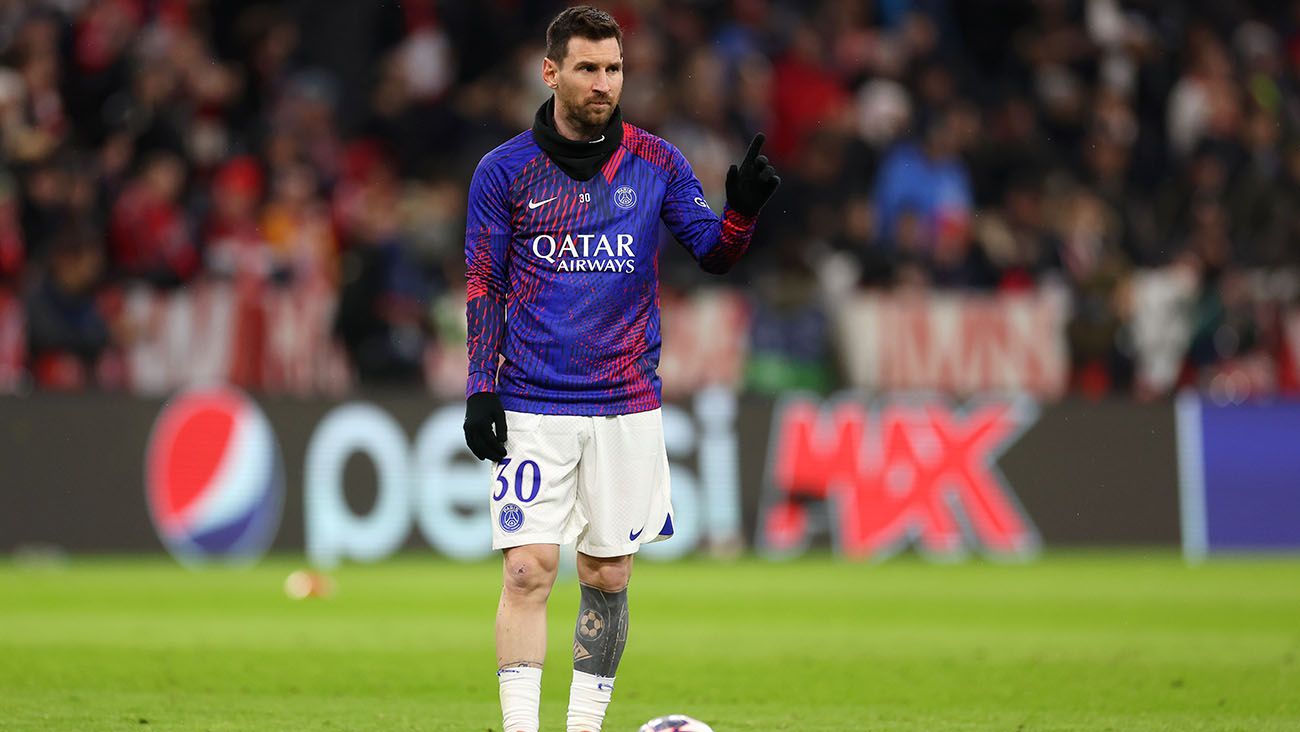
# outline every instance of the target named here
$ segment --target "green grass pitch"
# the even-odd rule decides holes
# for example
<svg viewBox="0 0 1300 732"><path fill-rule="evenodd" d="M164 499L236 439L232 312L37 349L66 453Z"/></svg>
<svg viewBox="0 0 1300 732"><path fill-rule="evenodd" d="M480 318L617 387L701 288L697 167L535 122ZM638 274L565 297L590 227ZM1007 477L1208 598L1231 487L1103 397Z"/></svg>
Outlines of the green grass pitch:
<svg viewBox="0 0 1300 732"><path fill-rule="evenodd" d="M1225 559L1190 568L1170 553L1112 552L1050 555L1037 563L931 565L908 557L880 564L855 564L822 557L785 563L692 561L674 564L638 563L633 577L630 638L605 731L634 732L645 719L675 711L710 721L718 732L892 730L1105 731L1300 730L1300 561ZM289 600L280 587L297 562L281 556L248 570L186 571L167 559L75 558L59 569L0 564L0 729L24 732L108 730L430 732L500 730L491 629L500 581L498 563L461 564L410 555L376 565L345 567L334 573L338 592L330 599ZM571 576L553 592L541 729L562 731L570 672L569 653L578 592Z"/></svg>

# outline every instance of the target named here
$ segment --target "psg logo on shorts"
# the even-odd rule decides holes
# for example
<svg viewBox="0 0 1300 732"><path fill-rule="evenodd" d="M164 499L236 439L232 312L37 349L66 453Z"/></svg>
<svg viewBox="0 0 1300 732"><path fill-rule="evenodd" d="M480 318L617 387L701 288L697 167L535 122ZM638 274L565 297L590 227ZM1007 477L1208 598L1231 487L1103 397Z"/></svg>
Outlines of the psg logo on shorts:
<svg viewBox="0 0 1300 732"><path fill-rule="evenodd" d="M502 507L499 519L499 523L502 529L508 533L513 533L519 530L522 526L524 522L524 516L521 508L512 502Z"/></svg>
<svg viewBox="0 0 1300 732"><path fill-rule="evenodd" d="M189 563L213 560L248 562L262 555L272 543L280 522L284 488L282 460L269 421L253 401L234 389L218 388L188 391L171 399L154 424L146 455L147 502L152 520L162 541L175 557Z"/></svg>
<svg viewBox="0 0 1300 732"><path fill-rule="evenodd" d="M617 206L624 209L630 209L636 205L636 193L630 186L624 185L615 190L614 197L614 201Z"/></svg>

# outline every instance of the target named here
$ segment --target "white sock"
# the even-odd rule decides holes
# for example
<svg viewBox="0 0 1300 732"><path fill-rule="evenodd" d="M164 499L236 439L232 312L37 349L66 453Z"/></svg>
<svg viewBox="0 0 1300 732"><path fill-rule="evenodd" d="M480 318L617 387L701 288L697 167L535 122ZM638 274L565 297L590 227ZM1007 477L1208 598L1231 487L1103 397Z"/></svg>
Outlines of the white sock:
<svg viewBox="0 0 1300 732"><path fill-rule="evenodd" d="M567 732L600 732L607 707L610 702L614 686L614 678L597 676L574 669L567 719Z"/></svg>
<svg viewBox="0 0 1300 732"><path fill-rule="evenodd" d="M533 667L509 667L498 671L500 705L502 709L504 732L539 732L539 710L542 669Z"/></svg>

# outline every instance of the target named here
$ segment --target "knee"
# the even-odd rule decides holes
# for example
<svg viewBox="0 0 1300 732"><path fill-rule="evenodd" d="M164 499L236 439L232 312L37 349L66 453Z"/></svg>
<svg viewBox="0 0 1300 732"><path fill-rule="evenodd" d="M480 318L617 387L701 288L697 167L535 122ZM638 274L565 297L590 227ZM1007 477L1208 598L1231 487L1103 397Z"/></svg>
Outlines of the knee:
<svg viewBox="0 0 1300 732"><path fill-rule="evenodd" d="M579 556L579 579L582 583L606 592L619 592L629 585L632 564L630 556L611 559L604 559Z"/></svg>
<svg viewBox="0 0 1300 732"><path fill-rule="evenodd" d="M504 587L507 593L533 599L545 599L548 595L556 577L557 568L556 563L535 555L524 552L512 552L506 556L504 570Z"/></svg>

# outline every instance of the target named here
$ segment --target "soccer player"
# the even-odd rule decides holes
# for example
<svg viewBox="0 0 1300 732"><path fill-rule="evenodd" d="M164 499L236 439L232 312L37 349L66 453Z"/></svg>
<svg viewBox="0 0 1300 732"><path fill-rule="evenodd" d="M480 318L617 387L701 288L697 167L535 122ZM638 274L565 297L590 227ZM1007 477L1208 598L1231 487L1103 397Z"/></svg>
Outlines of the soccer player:
<svg viewBox="0 0 1300 732"><path fill-rule="evenodd" d="M505 732L537 732L541 674L546 647L546 602L556 577L559 545L576 541L581 600L573 643L573 672L567 720L568 732L600 731L628 633L628 587L633 557L641 544L673 534L667 459L661 423L661 382L656 373L661 345L657 271L660 220L708 272L725 273L747 249L759 211L780 182L755 136L742 163L727 171L727 205L721 218L710 209L689 163L672 144L622 121L619 102L623 85L622 32L612 16L582 5L562 11L549 26L542 78L555 94L538 110L532 127L482 158L470 184L466 237L469 377L464 432L471 452L494 463L490 499L494 548L504 551L503 586L496 621L498 677Z"/></svg>

